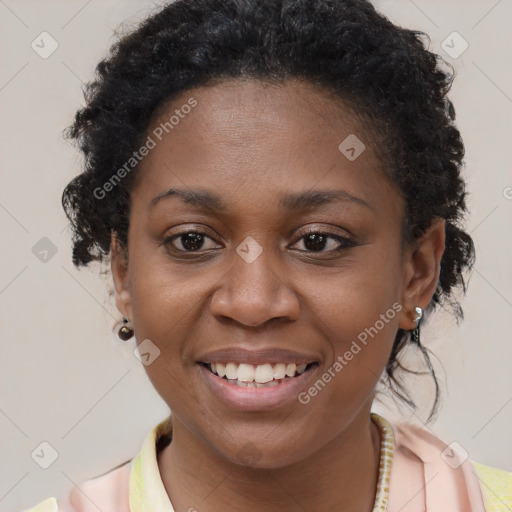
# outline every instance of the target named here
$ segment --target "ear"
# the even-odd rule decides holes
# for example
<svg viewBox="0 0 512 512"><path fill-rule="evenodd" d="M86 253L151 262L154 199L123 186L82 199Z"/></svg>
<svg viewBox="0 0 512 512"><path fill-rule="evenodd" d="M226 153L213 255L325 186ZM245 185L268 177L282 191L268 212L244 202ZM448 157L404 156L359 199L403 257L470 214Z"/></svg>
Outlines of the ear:
<svg viewBox="0 0 512 512"><path fill-rule="evenodd" d="M120 313L125 317L131 320L132 319L131 296L128 279L128 262L126 253L123 250L115 232L112 231L110 248L111 256L111 269L114 283L115 295L115 303Z"/></svg>
<svg viewBox="0 0 512 512"><path fill-rule="evenodd" d="M404 278L402 292L402 309L399 319L399 327L405 330L413 330L415 326L413 313L416 306L425 309L432 299L438 284L442 256L445 248L445 219L436 218L414 247L410 248L405 256L404 269Z"/></svg>

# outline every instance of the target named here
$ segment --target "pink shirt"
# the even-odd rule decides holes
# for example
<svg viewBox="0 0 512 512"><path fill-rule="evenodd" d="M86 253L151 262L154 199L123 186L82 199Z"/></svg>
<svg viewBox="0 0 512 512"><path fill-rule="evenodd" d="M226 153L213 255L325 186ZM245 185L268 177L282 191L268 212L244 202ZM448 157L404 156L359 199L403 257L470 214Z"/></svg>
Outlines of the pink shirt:
<svg viewBox="0 0 512 512"><path fill-rule="evenodd" d="M406 423L392 425L380 416L372 412L372 418L379 428L381 435L381 468L379 480L382 488L377 497L374 512L499 512L512 511L512 473L492 468L470 461L463 449L455 443L448 445L425 429ZM27 512L135 512L175 512L163 484L157 462L157 440L171 432L170 420L166 418L149 432L138 455L133 459L101 476L83 482L79 488L73 488L68 495L59 499L49 498Z"/></svg>

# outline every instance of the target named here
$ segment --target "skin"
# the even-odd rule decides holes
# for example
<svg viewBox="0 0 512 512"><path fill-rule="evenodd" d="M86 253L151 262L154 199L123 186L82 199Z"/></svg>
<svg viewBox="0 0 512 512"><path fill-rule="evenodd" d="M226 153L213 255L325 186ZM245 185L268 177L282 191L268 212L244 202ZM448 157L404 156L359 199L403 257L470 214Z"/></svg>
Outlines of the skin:
<svg viewBox="0 0 512 512"><path fill-rule="evenodd" d="M377 480L379 456L379 432L369 417L376 384L387 363L398 327L412 330L414 306L427 307L436 288L444 245L445 220L437 219L414 248L404 244L400 236L404 205L399 192L386 176L360 121L339 101L308 84L292 80L278 86L252 81L229 80L210 87L185 91L162 109L147 133L193 97L199 104L143 159L131 198L127 259L112 236L112 266L117 308L133 322L137 342L149 338L162 352L145 370L157 391L173 412L173 441L158 457L161 478L177 512L195 508L201 512L224 510L279 511L372 511ZM240 411L226 406L207 386L196 360L210 350L237 347L253 350L275 347L305 352L320 363L304 387L305 391L345 353L359 334L374 323L397 302L403 307L333 379L306 406L294 399L282 406L262 411ZM327 189L345 190L369 206L345 199L299 211L289 211L278 205L281 195ZM220 196L228 208L222 213L203 211L175 197L162 200L153 208L147 207L154 197L170 188L202 188ZM355 134L367 147L355 161L349 161L337 148L349 134ZM179 236L165 246L163 242L172 235L200 230L207 233L200 251L188 251ZM330 238L318 250L304 238L307 227L326 234L352 237L354 247ZM256 260L248 264L235 250L248 235L257 241L263 251ZM249 447L255 455L248 461L239 455Z"/></svg>

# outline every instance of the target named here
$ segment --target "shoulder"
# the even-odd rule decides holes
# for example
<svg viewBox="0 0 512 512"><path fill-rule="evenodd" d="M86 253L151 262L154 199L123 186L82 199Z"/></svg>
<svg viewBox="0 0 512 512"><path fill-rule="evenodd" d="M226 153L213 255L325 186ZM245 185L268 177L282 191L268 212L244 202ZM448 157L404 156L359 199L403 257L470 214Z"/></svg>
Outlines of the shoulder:
<svg viewBox="0 0 512 512"><path fill-rule="evenodd" d="M137 456L111 469L106 473L86 481L75 487L65 496L48 498L31 508L22 512L97 512L101 510L111 512L125 512L130 509L130 503L131 479L136 487L140 484L140 477L142 470L151 472L155 481L159 479L159 473L156 454L169 443L172 437L172 425L170 415L153 427L147 434L140 451ZM131 492L136 500L140 499L136 490Z"/></svg>
<svg viewBox="0 0 512 512"><path fill-rule="evenodd" d="M504 470L487 466L476 461L471 461L480 482L483 495L486 507L486 511L494 512L507 511L512 510L512 473Z"/></svg>
<svg viewBox="0 0 512 512"><path fill-rule="evenodd" d="M46 499L33 507L22 512L59 512L59 508L57 500L54 496L50 498Z"/></svg>
<svg viewBox="0 0 512 512"><path fill-rule="evenodd" d="M410 478L415 469L418 475L418 483L425 484L425 501L432 503L437 503L441 508L443 503L449 503L453 510L484 510L488 512L512 511L512 473L499 469L490 467L472 460L466 450L457 442L446 443L429 429L406 423L392 424L394 438L395 488L399 488L398 480Z"/></svg>
<svg viewBox="0 0 512 512"><path fill-rule="evenodd" d="M129 509L129 479L131 464L131 460L113 469L104 474L81 483L79 487L75 487L65 496L48 498L31 508L22 512L96 512L99 510L107 510L110 512L124 512Z"/></svg>

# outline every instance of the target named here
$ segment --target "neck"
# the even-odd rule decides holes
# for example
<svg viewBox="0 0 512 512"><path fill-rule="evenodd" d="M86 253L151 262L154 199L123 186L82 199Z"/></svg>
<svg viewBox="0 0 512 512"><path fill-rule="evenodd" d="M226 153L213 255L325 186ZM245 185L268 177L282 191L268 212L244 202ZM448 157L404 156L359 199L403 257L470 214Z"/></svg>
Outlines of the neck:
<svg viewBox="0 0 512 512"><path fill-rule="evenodd" d="M158 463L165 489L170 497L176 512L186 511L217 512L221 510L250 510L256 512L269 512L286 510L290 512L302 512L309 509L320 512L336 510L341 512L357 510L363 512L372 512L378 476L380 448L379 428L370 420L369 410L357 417L351 425L310 457L284 467L268 469L252 468L233 464L212 451L178 420L173 416L173 440L159 455Z"/></svg>

